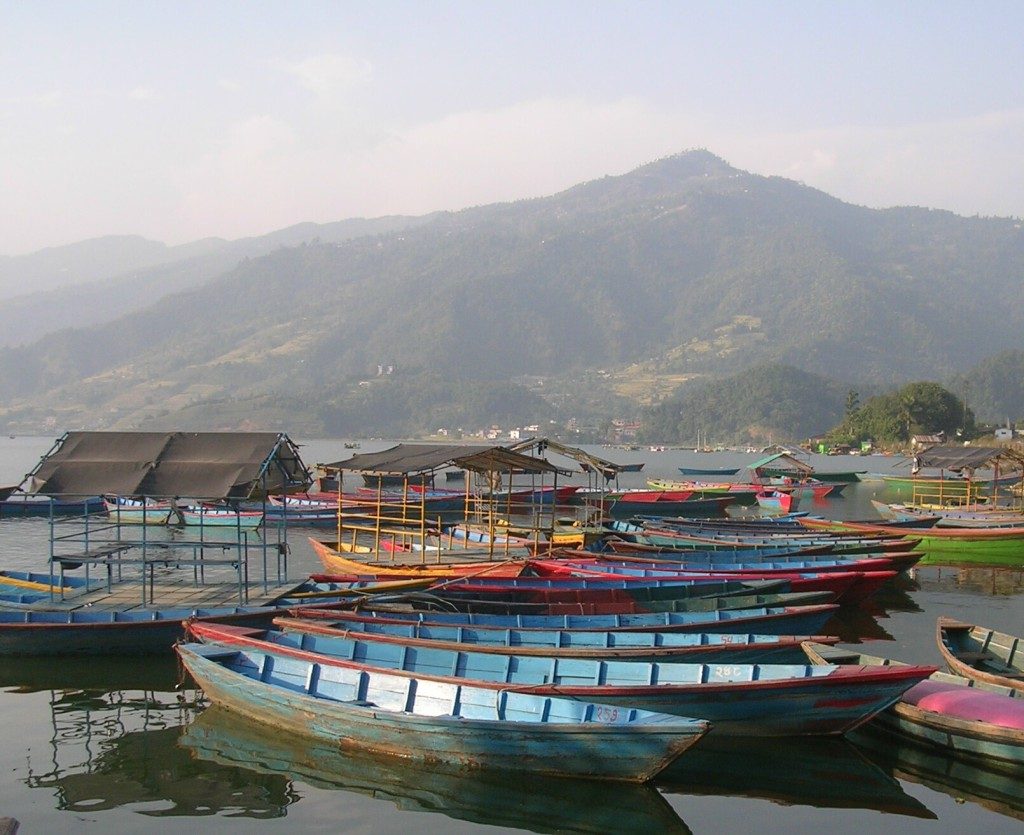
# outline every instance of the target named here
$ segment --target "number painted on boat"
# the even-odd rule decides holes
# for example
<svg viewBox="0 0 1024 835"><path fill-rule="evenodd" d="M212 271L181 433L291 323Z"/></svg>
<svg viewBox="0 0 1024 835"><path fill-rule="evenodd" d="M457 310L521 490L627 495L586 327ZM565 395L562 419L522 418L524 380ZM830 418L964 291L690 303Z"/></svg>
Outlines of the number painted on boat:
<svg viewBox="0 0 1024 835"><path fill-rule="evenodd" d="M595 719L600 722L611 723L617 721L619 714L619 709L616 707L598 706L595 712Z"/></svg>
<svg viewBox="0 0 1024 835"><path fill-rule="evenodd" d="M742 675L742 668L734 666L714 666L714 676L720 678L730 678Z"/></svg>

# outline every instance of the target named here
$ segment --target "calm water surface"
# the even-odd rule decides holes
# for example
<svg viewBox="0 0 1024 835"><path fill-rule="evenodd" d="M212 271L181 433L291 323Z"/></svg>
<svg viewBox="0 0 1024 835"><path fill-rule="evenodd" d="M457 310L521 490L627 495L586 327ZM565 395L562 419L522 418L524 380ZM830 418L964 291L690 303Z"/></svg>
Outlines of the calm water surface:
<svg viewBox="0 0 1024 835"><path fill-rule="evenodd" d="M205 831L230 832L477 833L487 831L594 832L808 832L1007 833L1024 831L1023 777L970 768L945 757L869 735L846 740L705 742L683 757L655 788L489 774L467 776L332 750L323 745L290 740L207 707L200 693L177 686L180 675L174 660L0 660L0 706L7 730L0 751L0 815L19 818L24 833L87 829L108 833ZM847 614L831 625L850 640L870 640L866 651L914 662L939 663L933 629L938 614L948 614L1024 635L1024 577L1021 572L929 567L887 592L868 609ZM674 478L677 466L733 466L750 462L756 455L593 450L616 462L647 461L645 472L622 479L623 486L641 486L647 478ZM0 520L3 567L45 569L47 524L31 520ZM0 485L18 481L49 448L52 438L0 439ZM881 483L869 481L846 489L848 495L812 509L837 518L870 518L869 498L881 491ZM819 469L894 471L896 458L816 458ZM296 578L318 567L301 531L293 535L291 572ZM302 449L308 463L348 457L340 441L312 441ZM363 452L391 445L363 442Z"/></svg>

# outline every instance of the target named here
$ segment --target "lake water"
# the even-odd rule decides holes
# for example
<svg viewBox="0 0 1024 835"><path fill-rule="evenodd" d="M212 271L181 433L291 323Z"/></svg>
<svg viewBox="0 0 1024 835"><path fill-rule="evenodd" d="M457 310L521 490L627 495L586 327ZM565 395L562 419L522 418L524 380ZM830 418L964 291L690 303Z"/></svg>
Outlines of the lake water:
<svg viewBox="0 0 1024 835"><path fill-rule="evenodd" d="M287 738L209 709L195 690L176 687L180 675L174 660L6 660L0 660L0 711L8 729L0 754L0 815L18 818L24 833L88 830L108 833L204 831L233 832L474 833L500 831L579 832L803 832L1010 833L1024 829L1024 777L980 769L885 738L858 737L856 746L844 740L703 743L683 757L655 788L609 785L583 780L538 780L499 774L458 775L350 754ZM869 653L922 663L939 663L933 632L937 615L948 614L1017 634L1024 633L1024 571L928 567L832 626L849 639L870 640ZM593 451L616 462L646 461L645 472L624 476L622 486L642 485L647 478L676 478L676 466L735 466L750 462L756 455L604 450ZM3 567L45 569L48 526L38 520L0 520ZM0 439L0 485L18 481L49 448L52 438ZM849 486L844 496L812 508L835 518L870 518L869 499L883 490L880 481ZM818 469L896 471L898 460L876 456L814 459ZM291 574L297 577L319 568L301 531L293 531ZM313 441L301 448L307 464L348 457L340 441ZM391 445L362 442L362 453Z"/></svg>

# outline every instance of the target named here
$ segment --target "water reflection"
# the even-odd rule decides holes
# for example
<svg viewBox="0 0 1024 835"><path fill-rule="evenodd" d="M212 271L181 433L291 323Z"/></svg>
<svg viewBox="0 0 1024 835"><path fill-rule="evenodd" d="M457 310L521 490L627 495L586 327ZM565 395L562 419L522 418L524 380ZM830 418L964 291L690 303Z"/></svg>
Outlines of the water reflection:
<svg viewBox="0 0 1024 835"><path fill-rule="evenodd" d="M871 758L895 778L924 786L952 797L959 803L969 802L1014 819L1024 821L1024 776L1019 769L990 769L962 761L936 750L914 744L868 728L858 731L853 738L857 746L867 751Z"/></svg>
<svg viewBox="0 0 1024 835"><path fill-rule="evenodd" d="M896 815L933 819L937 817L926 806L906 793L897 781L844 739L763 739L717 738L711 735L689 751L658 777L657 785L663 791L675 794L732 796L763 799L785 805L801 805L820 808L869 809Z"/></svg>
<svg viewBox="0 0 1024 835"><path fill-rule="evenodd" d="M463 821L543 832L601 833L686 833L690 831L660 794L651 787L577 779L555 778L482 771L451 771L435 765L425 767L338 749L314 740L287 738L242 720L213 706L202 713L183 733L179 743L201 761L245 769L258 776L282 776L321 789L343 789L390 801L400 810L436 812Z"/></svg>
<svg viewBox="0 0 1024 835"><path fill-rule="evenodd" d="M1014 595L1024 593L1024 570L1017 568L974 566L920 566L913 569L913 575L920 588L927 591L966 591L989 596Z"/></svg>
<svg viewBox="0 0 1024 835"><path fill-rule="evenodd" d="M93 691L106 692L125 690L159 691L166 694L172 693L181 679L180 669L174 657L130 658L108 656L89 658L79 656L49 657L0 658L0 687L11 688L13 692L25 693L49 690Z"/></svg>
<svg viewBox="0 0 1024 835"><path fill-rule="evenodd" d="M173 692L175 670L136 664L135 683L150 679L164 685L169 681L168 692L144 689L121 690L104 687L128 672L115 665L98 665L91 679L98 689L59 688L48 690L49 732L44 743L32 743L21 780L28 788L50 790L58 810L79 813L102 811L143 803L150 808L134 810L150 817L197 816L220 814L258 818L279 818L294 799L287 780L197 761L177 745L182 727L193 719L201 706L194 691ZM51 662L49 672L30 664L15 693L45 692L59 680L85 679L85 670L70 662L65 670ZM5 667L4 679L10 681L11 671Z"/></svg>

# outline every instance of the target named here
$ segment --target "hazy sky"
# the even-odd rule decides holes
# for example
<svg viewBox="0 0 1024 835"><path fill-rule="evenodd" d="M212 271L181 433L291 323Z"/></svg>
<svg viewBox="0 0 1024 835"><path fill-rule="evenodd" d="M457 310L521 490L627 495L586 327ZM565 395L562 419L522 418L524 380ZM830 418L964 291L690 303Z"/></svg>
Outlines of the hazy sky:
<svg viewBox="0 0 1024 835"><path fill-rule="evenodd" d="M916 203L971 214L1024 215L1024 2L610 2L281 2L0 2L0 254L15 254L104 234L138 233L174 244L206 236L241 237L304 221L425 212L543 194L693 147L705 147L743 169L792 177L854 202L875 206Z"/></svg>

